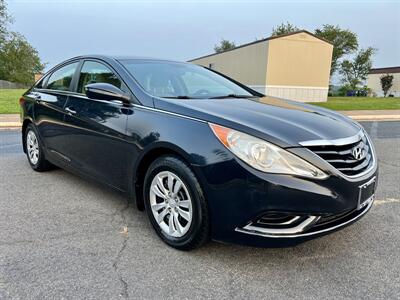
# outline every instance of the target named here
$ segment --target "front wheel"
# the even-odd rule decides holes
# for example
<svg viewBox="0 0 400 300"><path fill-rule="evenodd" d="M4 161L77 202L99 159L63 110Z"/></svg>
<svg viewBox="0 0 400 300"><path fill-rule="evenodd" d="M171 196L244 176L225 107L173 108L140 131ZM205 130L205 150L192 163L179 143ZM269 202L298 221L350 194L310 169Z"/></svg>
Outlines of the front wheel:
<svg viewBox="0 0 400 300"><path fill-rule="evenodd" d="M144 195L146 211L151 222L156 232L164 242L173 247L182 250L190 250L198 247L205 243L209 237L209 221L207 204L204 198L201 187L194 174L185 162L178 157L170 156L163 156L154 161L149 168L146 174L144 188Z"/></svg>

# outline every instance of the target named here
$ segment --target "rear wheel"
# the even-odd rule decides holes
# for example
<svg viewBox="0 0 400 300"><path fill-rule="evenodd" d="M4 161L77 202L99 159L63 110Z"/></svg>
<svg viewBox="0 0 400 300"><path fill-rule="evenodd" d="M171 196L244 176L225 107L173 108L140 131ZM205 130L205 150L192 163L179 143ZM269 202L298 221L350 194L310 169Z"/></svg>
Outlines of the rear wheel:
<svg viewBox="0 0 400 300"><path fill-rule="evenodd" d="M171 156L163 156L153 162L146 173L144 189L144 195L146 211L155 230L162 240L172 247L182 250L190 250L199 247L208 240L209 234L209 222L207 205L200 186L194 174L184 161L177 157Z"/></svg>
<svg viewBox="0 0 400 300"><path fill-rule="evenodd" d="M29 124L26 129L25 132L24 140L26 148L26 152L28 160L33 170L40 172L49 170L53 166L45 159L43 149L39 140L37 132L35 128L32 124Z"/></svg>

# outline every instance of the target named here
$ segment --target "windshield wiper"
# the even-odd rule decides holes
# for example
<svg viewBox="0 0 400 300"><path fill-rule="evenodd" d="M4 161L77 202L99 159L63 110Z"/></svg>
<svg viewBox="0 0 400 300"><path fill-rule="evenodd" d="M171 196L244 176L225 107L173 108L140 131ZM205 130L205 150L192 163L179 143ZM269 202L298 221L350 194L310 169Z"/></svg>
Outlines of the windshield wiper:
<svg viewBox="0 0 400 300"><path fill-rule="evenodd" d="M161 98L174 99L194 99L194 98L184 95L181 95L177 96L167 96Z"/></svg>
<svg viewBox="0 0 400 300"><path fill-rule="evenodd" d="M231 94L229 94L227 95L218 96L208 98L210 99L216 99L233 98L257 98L257 96L251 95L245 95Z"/></svg>

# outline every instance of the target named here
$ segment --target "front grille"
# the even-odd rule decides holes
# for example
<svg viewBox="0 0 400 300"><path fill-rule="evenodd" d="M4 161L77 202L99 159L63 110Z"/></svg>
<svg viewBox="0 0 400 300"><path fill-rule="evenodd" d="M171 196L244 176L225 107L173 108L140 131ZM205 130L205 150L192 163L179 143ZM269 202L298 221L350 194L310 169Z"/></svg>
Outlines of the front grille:
<svg viewBox="0 0 400 300"><path fill-rule="evenodd" d="M365 135L363 134L358 141L353 143L339 146L335 145L330 145L308 146L306 147L309 149L333 166L338 170L344 174L350 176L355 176L361 173L369 168L373 162L372 151L371 146L368 141ZM362 153L362 157L358 159L353 155L353 150L357 148L360 149Z"/></svg>

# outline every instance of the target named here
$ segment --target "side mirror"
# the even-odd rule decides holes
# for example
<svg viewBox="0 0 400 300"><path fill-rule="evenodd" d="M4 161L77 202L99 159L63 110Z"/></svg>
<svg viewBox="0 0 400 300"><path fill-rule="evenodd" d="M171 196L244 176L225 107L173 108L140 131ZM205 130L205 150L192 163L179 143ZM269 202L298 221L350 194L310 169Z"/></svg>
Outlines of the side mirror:
<svg viewBox="0 0 400 300"><path fill-rule="evenodd" d="M105 100L109 101L116 100L122 101L124 103L130 103L130 97L117 87L113 85L106 83L93 83L85 86L85 93L88 98L92 99Z"/></svg>

